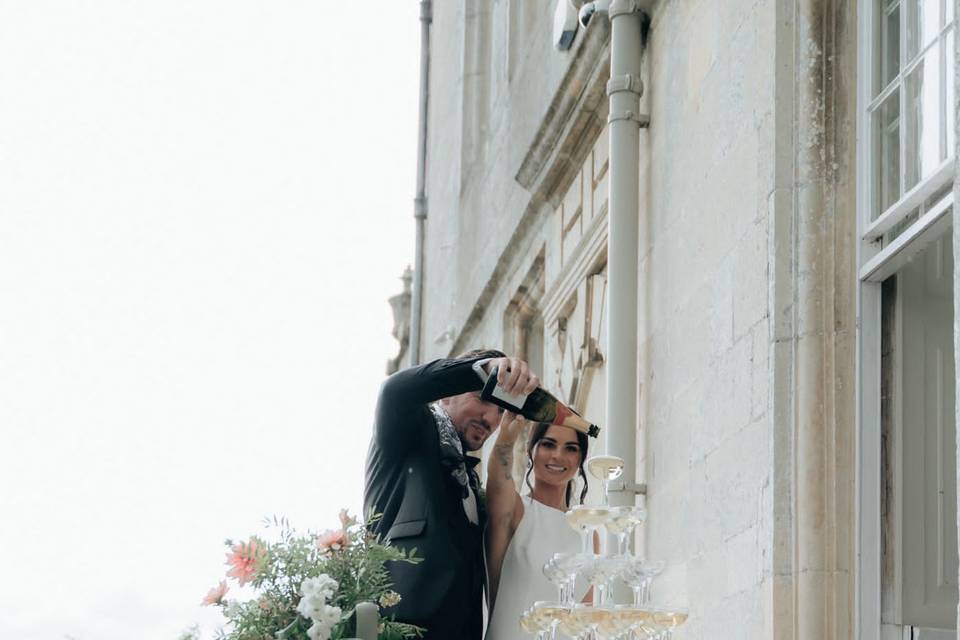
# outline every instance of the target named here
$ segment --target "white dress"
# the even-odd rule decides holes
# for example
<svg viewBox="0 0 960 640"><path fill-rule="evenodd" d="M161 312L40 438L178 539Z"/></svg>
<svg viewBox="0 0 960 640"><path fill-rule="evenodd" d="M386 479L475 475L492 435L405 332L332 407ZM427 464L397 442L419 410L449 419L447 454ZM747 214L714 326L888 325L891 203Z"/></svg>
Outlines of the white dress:
<svg viewBox="0 0 960 640"><path fill-rule="evenodd" d="M498 593L484 640L534 640L534 636L526 633L519 626L520 615L536 601L556 601L558 596L557 587L547 580L542 571L543 566L554 553L564 552L575 553L581 550L581 538L566 521L563 512L538 502L528 495L522 497L524 513L506 551L500 576ZM578 579L576 592L578 601L586 592L585 583Z"/></svg>

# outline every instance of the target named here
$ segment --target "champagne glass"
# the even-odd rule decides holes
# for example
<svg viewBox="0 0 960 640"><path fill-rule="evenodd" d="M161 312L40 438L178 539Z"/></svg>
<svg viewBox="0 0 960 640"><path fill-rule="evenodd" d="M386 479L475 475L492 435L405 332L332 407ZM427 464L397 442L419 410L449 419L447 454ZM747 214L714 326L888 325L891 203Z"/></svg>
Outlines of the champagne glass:
<svg viewBox="0 0 960 640"><path fill-rule="evenodd" d="M579 505L564 513L569 524L576 530L580 532L582 544L582 552L585 554L592 554L592 532L605 525L608 520L610 515L610 511L608 507L594 507L583 505Z"/></svg>
<svg viewBox="0 0 960 640"><path fill-rule="evenodd" d="M531 607L522 613L519 620L521 629L525 632L531 634L536 634L537 640L548 640L547 636L551 628L544 624L544 619L535 608Z"/></svg>
<svg viewBox="0 0 960 640"><path fill-rule="evenodd" d="M613 609L601 606L593 606L582 603L579 603L573 606L569 614L581 627L586 629L586 634L579 637L589 638L592 640L596 640L607 635L601 636L600 627L612 617Z"/></svg>
<svg viewBox="0 0 960 640"><path fill-rule="evenodd" d="M625 638L631 629L631 622L626 616L622 615L621 605L612 606L612 614L600 624L600 632L610 639Z"/></svg>
<svg viewBox="0 0 960 640"><path fill-rule="evenodd" d="M542 570L544 575L550 583L557 587L559 602L568 602L567 586L568 580L568 573L565 567L560 567L564 554L558 554L553 555L543 566Z"/></svg>
<svg viewBox="0 0 960 640"><path fill-rule="evenodd" d="M560 621L558 627L559 632L578 640L589 640L591 629L577 614L578 608L582 608L588 606L581 603L577 603L569 608L566 615Z"/></svg>
<svg viewBox="0 0 960 640"><path fill-rule="evenodd" d="M625 463L624 459L616 456L606 455L600 455L589 458L585 463L588 470L594 477L603 481L603 506L609 506L609 483L619 478L623 474Z"/></svg>
<svg viewBox="0 0 960 640"><path fill-rule="evenodd" d="M594 586L594 603L601 608L606 602L610 581L620 573L625 565L623 558L594 555L584 568L585 577Z"/></svg>
<svg viewBox="0 0 960 640"><path fill-rule="evenodd" d="M674 607L664 607L651 610L653 622L663 630L662 636L664 640L671 640L673 636L673 629L682 624L687 620L689 614L685 609Z"/></svg>
<svg viewBox="0 0 960 640"><path fill-rule="evenodd" d="M552 563L555 568L563 574L563 580L560 601L571 606L576 596L575 591L576 578L578 574L586 565L590 560L593 554L573 553L555 553L551 558L548 564ZM547 569L545 565L544 570L546 574Z"/></svg>
<svg viewBox="0 0 960 640"><path fill-rule="evenodd" d="M645 521L646 517L646 511L642 508L638 506L620 506L611 509L611 518L606 524L607 531L617 536L618 546L618 555L626 555L628 548L627 541L630 535L637 526Z"/></svg>
<svg viewBox="0 0 960 640"><path fill-rule="evenodd" d="M616 605L614 608L614 615L619 621L620 627L627 631L635 631L642 632L642 626L652 615L648 610L634 605ZM634 635L639 638L639 633ZM645 638L647 633L644 633Z"/></svg>
<svg viewBox="0 0 960 640"><path fill-rule="evenodd" d="M633 557L626 557L620 575L621 579L632 589L634 596L634 606L640 606L649 601L650 585L653 579L663 571L665 565L664 561L648 561Z"/></svg>
<svg viewBox="0 0 960 640"><path fill-rule="evenodd" d="M649 617L642 624L642 629L657 640L672 640L673 629L686 621L688 614L686 610L674 607L664 607L662 608L646 608Z"/></svg>
<svg viewBox="0 0 960 640"><path fill-rule="evenodd" d="M558 602L539 601L534 603L532 610L540 625L543 629L545 633L544 638L555 638L557 631L559 625L569 613L570 607L562 603Z"/></svg>

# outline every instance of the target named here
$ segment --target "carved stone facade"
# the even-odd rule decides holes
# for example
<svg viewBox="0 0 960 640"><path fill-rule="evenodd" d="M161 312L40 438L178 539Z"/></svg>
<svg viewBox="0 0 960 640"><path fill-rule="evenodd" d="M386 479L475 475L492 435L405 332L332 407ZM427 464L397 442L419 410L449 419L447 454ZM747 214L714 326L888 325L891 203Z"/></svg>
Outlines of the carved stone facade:
<svg viewBox="0 0 960 640"><path fill-rule="evenodd" d="M857 264L858 10L871 3L834 0L659 1L654 3L645 51L643 103L651 123L641 136L639 265L637 479L649 487L644 502L650 515L639 540L647 555L668 561L657 595L690 606L691 620L677 638L869 639L870 593L858 592L858 488L874 479L858 477ZM578 33L570 51L560 53L551 46L553 3L518 0L435 2L432 50L427 238L422 359L445 356L476 346L499 346L532 362L548 388L600 423L605 414L605 358L613 348L605 335L608 160L606 83L609 73L609 27L601 20ZM517 455L516 478L525 473L525 456Z"/></svg>

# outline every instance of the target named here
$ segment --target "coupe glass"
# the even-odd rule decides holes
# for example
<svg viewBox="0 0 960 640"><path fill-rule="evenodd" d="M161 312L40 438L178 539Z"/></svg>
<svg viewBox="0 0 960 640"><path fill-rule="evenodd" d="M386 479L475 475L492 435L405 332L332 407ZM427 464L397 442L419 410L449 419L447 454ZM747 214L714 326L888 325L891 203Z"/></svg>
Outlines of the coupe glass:
<svg viewBox="0 0 960 640"><path fill-rule="evenodd" d="M645 521L646 517L646 511L642 508L638 506L620 506L611 509L611 516L609 520L606 524L607 531L617 536L618 546L617 554L624 555L627 553L627 541L630 535L637 526Z"/></svg>
<svg viewBox="0 0 960 640"><path fill-rule="evenodd" d="M567 636L581 640L588 640L591 633L591 628L576 615L577 609L588 606L583 604L576 604L571 607L566 614L560 621L558 627L559 632Z"/></svg>
<svg viewBox="0 0 960 640"><path fill-rule="evenodd" d="M673 629L682 624L687 620L688 614L686 610L674 607L664 607L660 608L652 608L646 609L650 617L642 623L642 628L653 638L657 640L671 640L673 636Z"/></svg>
<svg viewBox="0 0 960 640"><path fill-rule="evenodd" d="M640 637L640 633L644 633L642 637L647 637L646 633L642 631L642 625L651 618L651 614L649 610L633 605L616 605L614 608L614 616L618 621L619 626L626 631L636 631L635 636Z"/></svg>
<svg viewBox="0 0 960 640"><path fill-rule="evenodd" d="M571 526L581 534L582 552L586 554L592 554L592 532L606 525L610 517L610 509L606 507L594 507L583 505L578 505L565 513L566 519Z"/></svg>
<svg viewBox="0 0 960 640"><path fill-rule="evenodd" d="M594 555L583 569L584 575L594 588L594 601L596 605L602 607L606 602L610 582L621 573L625 565L625 559L620 557L611 557L599 555Z"/></svg>
<svg viewBox="0 0 960 640"><path fill-rule="evenodd" d="M632 628L632 621L626 616L622 615L622 604L612 607L611 615L602 622L599 629L601 635L611 640L622 638L626 638Z"/></svg>
<svg viewBox="0 0 960 640"><path fill-rule="evenodd" d="M609 505L609 483L617 479L623 474L625 463L624 459L616 456L606 455L598 455L590 458L584 463L591 475L598 479L603 481L603 506Z"/></svg>
<svg viewBox="0 0 960 640"><path fill-rule="evenodd" d="M536 609L530 608L522 613L519 621L521 629L528 634L536 634L537 640L548 640L548 635L551 629L545 622L543 618Z"/></svg>
<svg viewBox="0 0 960 640"><path fill-rule="evenodd" d="M566 570L559 565L561 561L558 557L564 554L554 554L543 566L542 571L547 580L557 588L558 598L559 602L568 602L568 574Z"/></svg>
<svg viewBox="0 0 960 640"><path fill-rule="evenodd" d="M552 583L559 586L560 601L571 606L575 598L576 577L592 558L592 554L574 553L555 553L544 567L544 573ZM554 578L557 574L562 575L559 582Z"/></svg>
<svg viewBox="0 0 960 640"><path fill-rule="evenodd" d="M684 623L688 617L688 612L684 609L673 607L665 607L661 608L652 609L654 623L665 630L662 636L664 640L671 640L674 628Z"/></svg>
<svg viewBox="0 0 960 640"><path fill-rule="evenodd" d="M569 617L577 622L581 628L586 628L586 635L579 636L596 640L601 638L605 639L609 637L601 631L601 626L609 623L609 621L613 614L613 609L609 607L597 606L593 606L582 603L578 603L571 608Z"/></svg>
<svg viewBox="0 0 960 640"><path fill-rule="evenodd" d="M624 558L624 563L620 575L621 579L632 589L634 597L634 605L639 606L649 601L650 591L650 585L653 579L663 571L665 565L664 561L648 561L628 556Z"/></svg>
<svg viewBox="0 0 960 640"><path fill-rule="evenodd" d="M532 608L533 614L537 620L539 626L543 628L545 632L544 638L556 638L557 629L561 622L569 615L570 607L559 602L538 601L534 603Z"/></svg>

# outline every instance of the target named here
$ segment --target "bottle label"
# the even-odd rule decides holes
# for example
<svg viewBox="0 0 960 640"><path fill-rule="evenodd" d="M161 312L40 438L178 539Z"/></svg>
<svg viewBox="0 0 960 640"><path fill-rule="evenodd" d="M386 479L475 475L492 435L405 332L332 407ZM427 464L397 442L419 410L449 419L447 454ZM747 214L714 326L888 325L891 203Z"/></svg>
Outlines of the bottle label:
<svg viewBox="0 0 960 640"><path fill-rule="evenodd" d="M528 396L523 394L514 395L507 392L497 384L497 369L495 368L486 378L481 394L481 399L487 402L491 402L510 411L516 412L520 412ZM482 370L477 372L479 376Z"/></svg>
<svg viewBox="0 0 960 640"><path fill-rule="evenodd" d="M499 385L495 385L491 391L490 395L493 397L514 407L516 411L519 411L524 405L528 396L524 394L511 394L502 389Z"/></svg>

